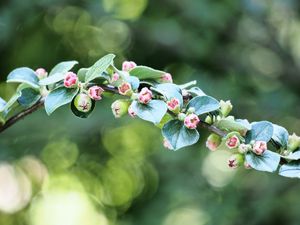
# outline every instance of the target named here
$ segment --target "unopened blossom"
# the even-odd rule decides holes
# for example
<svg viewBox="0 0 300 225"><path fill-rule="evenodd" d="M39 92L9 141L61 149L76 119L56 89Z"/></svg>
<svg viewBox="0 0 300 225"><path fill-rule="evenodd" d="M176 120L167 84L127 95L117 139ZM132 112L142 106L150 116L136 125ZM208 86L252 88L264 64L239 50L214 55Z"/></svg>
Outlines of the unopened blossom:
<svg viewBox="0 0 300 225"><path fill-rule="evenodd" d="M239 152L243 154L249 151L250 149L251 151L251 145L247 144L243 144L243 143L239 145L238 150Z"/></svg>
<svg viewBox="0 0 300 225"><path fill-rule="evenodd" d="M161 82L164 83L173 83L172 75L169 73L164 73L161 77Z"/></svg>
<svg viewBox="0 0 300 225"><path fill-rule="evenodd" d="M195 114L190 114L186 116L184 120L184 124L187 128L192 129L196 129L198 124L200 121L199 117Z"/></svg>
<svg viewBox="0 0 300 225"><path fill-rule="evenodd" d="M232 136L227 138L226 143L225 143L228 148L231 149L237 148L240 144L240 140L239 139L236 135L232 135Z"/></svg>
<svg viewBox="0 0 300 225"><path fill-rule="evenodd" d="M180 103L178 99L176 98L172 98L171 100L167 101L167 106L169 110L175 113L179 113L180 109Z"/></svg>
<svg viewBox="0 0 300 225"><path fill-rule="evenodd" d="M122 65L122 69L123 71L127 71L127 72L131 70L137 66L135 62L131 61L124 61Z"/></svg>
<svg viewBox="0 0 300 225"><path fill-rule="evenodd" d="M100 100L102 99L101 95L104 91L101 87L97 86L93 86L88 89L88 94L90 97L91 98L94 100Z"/></svg>
<svg viewBox="0 0 300 225"><path fill-rule="evenodd" d="M169 141L165 138L163 140L163 146L168 149L172 150L173 148Z"/></svg>
<svg viewBox="0 0 300 225"><path fill-rule="evenodd" d="M251 169L252 168L250 164L249 163L245 161L244 164L245 169Z"/></svg>
<svg viewBox="0 0 300 225"><path fill-rule="evenodd" d="M133 93L132 90L131 84L127 82L124 82L118 86L118 90L121 95L124 95L129 96Z"/></svg>
<svg viewBox="0 0 300 225"><path fill-rule="evenodd" d="M230 101L228 100L229 101L225 101L221 100L220 103L220 110L222 114L224 117L228 116L230 112L231 112L233 107Z"/></svg>
<svg viewBox="0 0 300 225"><path fill-rule="evenodd" d="M264 141L256 141L253 145L252 151L256 154L258 155L262 155L267 149L267 143Z"/></svg>
<svg viewBox="0 0 300 225"><path fill-rule="evenodd" d="M38 68L35 72L37 76L40 80L46 78L48 74L46 70L43 68Z"/></svg>
<svg viewBox="0 0 300 225"><path fill-rule="evenodd" d="M92 101L90 97L86 94L85 93L81 93L77 95L74 100L74 104L76 108L78 111L86 113L90 111L92 107Z"/></svg>
<svg viewBox="0 0 300 225"><path fill-rule="evenodd" d="M206 146L207 148L212 151L215 151L217 148L221 143L221 137L216 134L210 134L208 138L207 137Z"/></svg>
<svg viewBox="0 0 300 225"><path fill-rule="evenodd" d="M152 91L150 90L146 87L143 87L138 96L138 101L143 104L147 104L152 100L153 94L152 96Z"/></svg>
<svg viewBox="0 0 300 225"><path fill-rule="evenodd" d="M120 100L122 99L118 100L117 100L112 103L111 108L113 113L115 117L115 118L119 118L122 117L122 116L127 114L129 105L129 102L125 100Z"/></svg>
<svg viewBox="0 0 300 225"><path fill-rule="evenodd" d="M133 118L137 115L135 111L133 109L131 104L128 109L128 115Z"/></svg>
<svg viewBox="0 0 300 225"><path fill-rule="evenodd" d="M240 166L244 163L244 160L243 155L239 154L234 154L228 159L227 163L229 167L234 169L239 167Z"/></svg>
<svg viewBox="0 0 300 225"><path fill-rule="evenodd" d="M78 78L76 74L72 72L67 72L64 79L64 86L68 88L73 88L78 86Z"/></svg>
<svg viewBox="0 0 300 225"><path fill-rule="evenodd" d="M114 82L118 80L119 80L120 77L118 73L114 73L111 78L111 81Z"/></svg>
<svg viewBox="0 0 300 225"><path fill-rule="evenodd" d="M294 133L292 134L294 135L290 135L288 139L288 149L289 151L293 151L299 148L300 146L300 137L298 136Z"/></svg>

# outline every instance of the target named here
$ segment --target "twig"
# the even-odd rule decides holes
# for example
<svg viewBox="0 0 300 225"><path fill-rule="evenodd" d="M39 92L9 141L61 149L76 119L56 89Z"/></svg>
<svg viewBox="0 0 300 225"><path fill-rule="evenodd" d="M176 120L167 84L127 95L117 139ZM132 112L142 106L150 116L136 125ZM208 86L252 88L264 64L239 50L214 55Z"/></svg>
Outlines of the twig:
<svg viewBox="0 0 300 225"><path fill-rule="evenodd" d="M8 120L6 122L3 126L0 126L0 133L4 131L8 128L12 126L14 124L28 115L34 112L40 108L44 106L44 98L41 98L40 100L29 108L28 108L12 117ZM212 125L210 125L207 123L203 121L201 121L198 126L206 129L222 137L226 136L227 133ZM101 86L105 91L110 92L115 94L119 94L118 90L116 87L108 85L101 85ZM190 96L185 96L186 99L190 99L192 97Z"/></svg>

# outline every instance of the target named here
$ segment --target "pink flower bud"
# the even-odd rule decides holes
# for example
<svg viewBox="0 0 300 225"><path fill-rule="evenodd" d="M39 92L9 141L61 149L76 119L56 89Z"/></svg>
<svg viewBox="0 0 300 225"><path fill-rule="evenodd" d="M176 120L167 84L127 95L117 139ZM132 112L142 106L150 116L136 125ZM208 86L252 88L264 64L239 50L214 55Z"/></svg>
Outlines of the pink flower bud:
<svg viewBox="0 0 300 225"><path fill-rule="evenodd" d="M161 82L164 83L173 83L172 75L169 73L164 73L161 78Z"/></svg>
<svg viewBox="0 0 300 225"><path fill-rule="evenodd" d="M134 109L133 111L131 104L128 109L128 113L130 117L131 116L133 118L137 115L135 111L134 113Z"/></svg>
<svg viewBox="0 0 300 225"><path fill-rule="evenodd" d="M221 141L221 137L215 134L210 134L206 142L206 146L209 150L214 151L216 150L219 145L220 145L222 140Z"/></svg>
<svg viewBox="0 0 300 225"><path fill-rule="evenodd" d="M232 149L236 148L240 145L240 141L238 137L235 135L232 136L227 138L226 142L226 146L230 149Z"/></svg>
<svg viewBox="0 0 300 225"><path fill-rule="evenodd" d="M227 163L229 167L234 169L239 167L240 166L244 163L244 159L243 155L239 154L235 154L233 155L229 158Z"/></svg>
<svg viewBox="0 0 300 225"><path fill-rule="evenodd" d="M173 98L167 102L167 106L170 111L177 113L179 113L180 109L180 104L178 99L177 98Z"/></svg>
<svg viewBox="0 0 300 225"><path fill-rule="evenodd" d="M130 83L127 82L123 82L122 84L118 86L118 90L121 95L123 95L130 96L132 93L132 89Z"/></svg>
<svg viewBox="0 0 300 225"><path fill-rule="evenodd" d="M152 99L152 92L146 87L144 87L140 92L138 98L139 102L143 104L148 104Z"/></svg>
<svg viewBox="0 0 300 225"><path fill-rule="evenodd" d="M78 83L78 78L76 74L72 72L67 72L64 80L64 86L68 88L72 88L77 87Z"/></svg>
<svg viewBox="0 0 300 225"><path fill-rule="evenodd" d="M187 115L184 120L184 124L187 128L192 129L196 129L198 124L200 121L200 120L196 114L189 114L191 115Z"/></svg>
<svg viewBox="0 0 300 225"><path fill-rule="evenodd" d="M131 61L124 61L122 65L122 69L123 71L127 71L127 72L131 70L137 66L135 62Z"/></svg>
<svg viewBox="0 0 300 225"><path fill-rule="evenodd" d="M48 74L46 70L43 68L39 68L35 71L37 76L40 80L46 78Z"/></svg>
<svg viewBox="0 0 300 225"><path fill-rule="evenodd" d="M90 87L88 91L88 95L94 100L100 100L102 99L101 95L104 91L101 87L97 86L93 86L91 87Z"/></svg>
<svg viewBox="0 0 300 225"><path fill-rule="evenodd" d="M119 118L126 114L127 114L129 105L129 102L125 100L121 99L120 100L116 100L116 101L112 103L111 108L113 113L115 117L115 118Z"/></svg>
<svg viewBox="0 0 300 225"><path fill-rule="evenodd" d="M173 148L169 141L165 138L163 140L163 146L168 149L173 150Z"/></svg>
<svg viewBox="0 0 300 225"><path fill-rule="evenodd" d="M267 149L267 143L264 141L257 141L253 144L253 148L252 150L255 154L260 155L262 155Z"/></svg>
<svg viewBox="0 0 300 225"><path fill-rule="evenodd" d="M114 82L118 80L119 80L120 77L118 73L114 73L112 76L111 81Z"/></svg>
<svg viewBox="0 0 300 225"><path fill-rule="evenodd" d="M245 169L251 169L252 168L250 164L245 161L244 164Z"/></svg>

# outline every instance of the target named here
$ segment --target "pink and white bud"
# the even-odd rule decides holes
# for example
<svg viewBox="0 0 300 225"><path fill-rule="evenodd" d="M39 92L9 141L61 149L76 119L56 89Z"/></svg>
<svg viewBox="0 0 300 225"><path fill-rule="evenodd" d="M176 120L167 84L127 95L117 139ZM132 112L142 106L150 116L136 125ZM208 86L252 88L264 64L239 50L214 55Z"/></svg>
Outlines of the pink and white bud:
<svg viewBox="0 0 300 225"><path fill-rule="evenodd" d="M196 129L198 124L200 121L199 117L195 114L190 114L186 116L184 120L184 125L189 129Z"/></svg>
<svg viewBox="0 0 300 225"><path fill-rule="evenodd" d="M123 100L119 99L121 100L116 100L116 101L112 103L111 108L113 113L115 117L115 118L119 118L122 117L122 116L127 114L129 105L129 102L125 100Z"/></svg>
<svg viewBox="0 0 300 225"><path fill-rule="evenodd" d="M86 113L90 111L92 108L92 101L90 97L86 94L85 93L81 93L77 95L74 100L74 105L78 111Z"/></svg>
<svg viewBox="0 0 300 225"><path fill-rule="evenodd" d="M67 88L73 88L78 86L78 78L76 74L72 72L67 72L65 77L64 80L64 86Z"/></svg>
<svg viewBox="0 0 300 225"><path fill-rule="evenodd" d="M48 75L47 71L43 68L38 68L35 72L37 76L40 80L46 78Z"/></svg>
<svg viewBox="0 0 300 225"><path fill-rule="evenodd" d="M133 109L131 105L130 105L128 109L128 113L130 117L135 118L137 114L136 113Z"/></svg>
<svg viewBox="0 0 300 225"><path fill-rule="evenodd" d="M245 169L252 169L251 165L245 161L244 164Z"/></svg>
<svg viewBox="0 0 300 225"><path fill-rule="evenodd" d="M161 82L164 83L173 83L172 75L169 73L164 73L161 78Z"/></svg>
<svg viewBox="0 0 300 225"><path fill-rule="evenodd" d="M177 98L173 98L167 102L167 106L169 110L175 113L179 113L180 109L180 103L178 99Z"/></svg>
<svg viewBox="0 0 300 225"><path fill-rule="evenodd" d="M153 94L152 96L152 91L150 90L146 87L142 88L142 89L139 94L138 97L139 102L143 104L147 104L152 100Z"/></svg>
<svg viewBox="0 0 300 225"><path fill-rule="evenodd" d="M135 62L131 61L124 61L122 65L122 69L123 71L127 71L127 72L131 70L137 66Z"/></svg>
<svg viewBox="0 0 300 225"><path fill-rule="evenodd" d="M114 73L111 78L111 82L115 82L115 81L119 80L120 77L118 73Z"/></svg>
<svg viewBox="0 0 300 225"><path fill-rule="evenodd" d="M101 96L104 91L101 87L97 86L93 86L88 89L88 94L90 97L91 98L94 100L101 100L102 98Z"/></svg>
<svg viewBox="0 0 300 225"><path fill-rule="evenodd" d="M240 142L239 138L235 135L230 136L232 137L228 137L225 143L228 148L231 149L237 148L240 144Z"/></svg>
<svg viewBox="0 0 300 225"><path fill-rule="evenodd" d="M206 146L207 148L212 151L215 151L221 143L222 140L221 137L215 134L210 134L208 138L207 137Z"/></svg>
<svg viewBox="0 0 300 225"><path fill-rule="evenodd" d="M258 155L262 155L267 149L267 143L264 141L256 141L253 145L252 151L256 154Z"/></svg>
<svg viewBox="0 0 300 225"><path fill-rule="evenodd" d="M169 141L165 138L163 140L163 146L168 149L173 150L173 148Z"/></svg>
<svg viewBox="0 0 300 225"><path fill-rule="evenodd" d="M239 154L234 154L228 159L227 163L229 167L235 169L242 165L243 165L244 161L244 159L243 155Z"/></svg>
<svg viewBox="0 0 300 225"><path fill-rule="evenodd" d="M127 82L123 82L122 84L118 86L118 90L121 95L130 96L131 96L132 92L133 93L132 89L131 84Z"/></svg>

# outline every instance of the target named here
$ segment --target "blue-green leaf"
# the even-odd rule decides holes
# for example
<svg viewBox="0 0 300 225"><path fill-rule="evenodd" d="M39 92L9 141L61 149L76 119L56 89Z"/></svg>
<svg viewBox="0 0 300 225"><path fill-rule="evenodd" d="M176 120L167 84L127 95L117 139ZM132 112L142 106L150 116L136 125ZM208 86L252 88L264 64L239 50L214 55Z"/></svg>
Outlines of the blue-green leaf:
<svg viewBox="0 0 300 225"><path fill-rule="evenodd" d="M220 108L220 106L219 102L215 99L209 96L196 96L189 102L187 108L193 107L194 109L195 107L195 114L199 115L214 111Z"/></svg>
<svg viewBox="0 0 300 225"><path fill-rule="evenodd" d="M51 76L49 76L39 81L39 84L44 86L47 85L53 84L60 81L64 79L66 75L64 74L66 73L56 73Z"/></svg>
<svg viewBox="0 0 300 225"><path fill-rule="evenodd" d="M60 74L64 74L71 70L77 63L78 65L78 62L73 60L74 61L66 61L59 63L50 71L49 76L53 76L53 75L58 73Z"/></svg>
<svg viewBox="0 0 300 225"><path fill-rule="evenodd" d="M246 159L247 163L249 163L251 167L255 169L260 171L273 172L277 170L280 160L280 155L274 152L268 150L266 151L265 151L263 155L257 155L251 152L247 153L246 155Z"/></svg>
<svg viewBox="0 0 300 225"><path fill-rule="evenodd" d="M258 141L262 141L269 142L273 135L273 124L267 121L262 121L260 122L255 122L251 123L252 127L251 131L248 131L247 134L246 138L247 142L250 142L252 140Z"/></svg>
<svg viewBox="0 0 300 225"><path fill-rule="evenodd" d="M6 104L6 101L4 100L0 97L0 111L1 113L4 108Z"/></svg>
<svg viewBox="0 0 300 225"><path fill-rule="evenodd" d="M130 83L133 90L139 89L138 88L140 84L140 82L138 78L133 76L127 76L126 79L126 81Z"/></svg>
<svg viewBox="0 0 300 225"><path fill-rule="evenodd" d="M169 100L173 98L175 98L179 100L181 106L183 103L183 96L182 98L181 90L178 85L177 85L170 83L165 83L163 84L159 84L154 87L156 88L150 88L153 90L159 93L164 96L167 100Z"/></svg>
<svg viewBox="0 0 300 225"><path fill-rule="evenodd" d="M182 121L176 120L171 120L163 126L162 133L162 134L167 140L171 145L174 150L177 150L186 146L188 146L194 144L198 141L200 136L197 130L195 129L189 129L185 127Z"/></svg>
<svg viewBox="0 0 300 225"><path fill-rule="evenodd" d="M234 120L234 118L232 117L228 117L223 119L222 119L216 122L214 125L220 129L228 131L236 131L240 133L240 134L244 136L247 132L247 131L251 129L251 125L245 121L243 120Z"/></svg>
<svg viewBox="0 0 300 225"><path fill-rule="evenodd" d="M50 92L47 96L45 100L45 109L48 115L49 115L53 112L58 108L63 105L70 103L75 96L78 92L78 89L72 88L68 89L64 87L60 87Z"/></svg>
<svg viewBox="0 0 300 225"><path fill-rule="evenodd" d="M4 100L0 97L0 124L4 124L5 122L5 116L3 110L6 104L6 101Z"/></svg>
<svg viewBox="0 0 300 225"><path fill-rule="evenodd" d="M188 92L189 93L194 96L205 96L206 94L198 87L192 87L191 89L187 90Z"/></svg>
<svg viewBox="0 0 300 225"><path fill-rule="evenodd" d="M279 170L279 175L286 177L295 178L300 178L300 162L298 161L294 161L296 162L292 162L287 164L282 165Z"/></svg>
<svg viewBox="0 0 300 225"><path fill-rule="evenodd" d="M129 72L131 76L135 76L139 78L140 79L152 79L161 78L162 76L165 72L153 69L149 67L143 66L138 66L133 69L129 71Z"/></svg>
<svg viewBox="0 0 300 225"><path fill-rule="evenodd" d="M8 83L25 83L29 85L34 88L38 89L39 87L39 80L35 72L31 69L26 67L22 67L14 70L8 75L7 80Z"/></svg>
<svg viewBox="0 0 300 225"><path fill-rule="evenodd" d="M41 97L40 92L37 91L31 88L26 88L21 91L21 95L18 99L19 104L23 106L24 107L29 107L36 103Z"/></svg>
<svg viewBox="0 0 300 225"><path fill-rule="evenodd" d="M115 55L113 54L108 54L100 59L91 67L90 68L87 72L85 76L85 81L88 82L102 76L102 73L106 71L107 70L109 66L113 64L113 60L115 57Z"/></svg>
<svg viewBox="0 0 300 225"><path fill-rule="evenodd" d="M131 105L133 110L137 115L139 117L144 120L151 122L155 123L153 124L158 124L162 119L163 118L167 111L167 107L166 103L160 100L153 100L146 104L142 104L135 101Z"/></svg>
<svg viewBox="0 0 300 225"><path fill-rule="evenodd" d="M299 160L300 158L300 149L296 150L298 151L292 152L288 155L287 156L283 156L281 157L289 160Z"/></svg>
<svg viewBox="0 0 300 225"><path fill-rule="evenodd" d="M273 134L272 138L274 141L280 145L285 148L287 147L289 135L287 130L284 128L278 125L274 124L273 125Z"/></svg>

